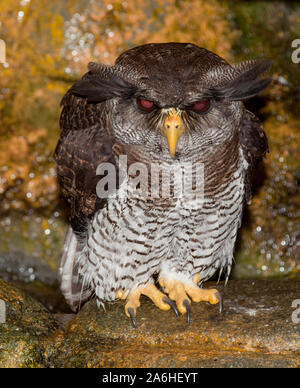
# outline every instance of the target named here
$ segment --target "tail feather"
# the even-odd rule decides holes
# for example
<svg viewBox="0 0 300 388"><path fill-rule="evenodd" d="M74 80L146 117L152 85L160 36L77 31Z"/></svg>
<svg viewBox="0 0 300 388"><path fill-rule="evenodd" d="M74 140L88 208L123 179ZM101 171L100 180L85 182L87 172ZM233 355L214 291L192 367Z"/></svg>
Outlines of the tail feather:
<svg viewBox="0 0 300 388"><path fill-rule="evenodd" d="M84 286L82 281L79 276L78 272L78 268L76 264L76 257L81 250L81 245L71 227L69 227L65 240L63 254L60 262L59 271L59 275L60 287L63 294L67 302L71 308L75 312L80 308L80 304L86 300L91 296L92 292Z"/></svg>

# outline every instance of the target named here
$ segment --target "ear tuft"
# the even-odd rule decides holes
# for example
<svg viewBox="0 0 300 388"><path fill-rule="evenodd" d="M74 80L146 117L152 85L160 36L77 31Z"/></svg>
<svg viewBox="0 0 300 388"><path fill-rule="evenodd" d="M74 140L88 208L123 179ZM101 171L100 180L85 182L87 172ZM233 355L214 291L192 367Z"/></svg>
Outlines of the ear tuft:
<svg viewBox="0 0 300 388"><path fill-rule="evenodd" d="M135 86L124 80L115 74L113 67L90 62L88 66L89 72L84 75L82 79L74 84L70 89L70 93L87 99L88 103L98 103L116 97L128 97L134 94L136 90Z"/></svg>
<svg viewBox="0 0 300 388"><path fill-rule="evenodd" d="M249 61L243 62L233 67L236 72L236 76L230 81L220 87L216 87L211 89L210 91L215 98L220 100L221 99L226 98L233 101L237 100L241 100L255 96L263 90L270 84L272 80L271 78L259 79L258 78L269 70L272 64L272 60L261 60L257 61Z"/></svg>
<svg viewBox="0 0 300 388"><path fill-rule="evenodd" d="M88 70L98 73L102 73L111 72L113 71L113 67L109 65L99 63L95 62L89 62L88 65Z"/></svg>
<svg viewBox="0 0 300 388"><path fill-rule="evenodd" d="M273 63L273 61L268 59L265 60L249 60L236 64L232 66L234 69L236 74L239 75L252 70L255 69L256 73L262 75L268 71L269 71Z"/></svg>

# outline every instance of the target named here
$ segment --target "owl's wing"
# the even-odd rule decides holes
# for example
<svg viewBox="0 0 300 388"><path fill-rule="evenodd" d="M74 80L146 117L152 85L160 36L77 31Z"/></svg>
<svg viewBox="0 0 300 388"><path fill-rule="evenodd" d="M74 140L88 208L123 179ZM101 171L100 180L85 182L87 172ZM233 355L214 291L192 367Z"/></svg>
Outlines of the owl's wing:
<svg viewBox="0 0 300 388"><path fill-rule="evenodd" d="M251 181L253 171L258 165L262 160L268 150L268 141L261 122L254 114L249 111L245 110L239 129L239 141L245 158L248 164L248 167L246 171L246 201L249 201L251 198Z"/></svg>
<svg viewBox="0 0 300 388"><path fill-rule="evenodd" d="M98 165L102 163L111 163L116 166L113 150L115 142L113 137L109 136L105 127L105 121L103 116L104 103L88 103L86 99L73 95L69 90L62 100L63 109L60 117L61 135L54 154L54 158L57 164L57 173L58 179L63 195L70 204L70 217L72 227L75 233L83 233L85 229L86 220L92 217L97 210L104 206L106 200L98 198L96 188L99 178L96 173Z"/></svg>

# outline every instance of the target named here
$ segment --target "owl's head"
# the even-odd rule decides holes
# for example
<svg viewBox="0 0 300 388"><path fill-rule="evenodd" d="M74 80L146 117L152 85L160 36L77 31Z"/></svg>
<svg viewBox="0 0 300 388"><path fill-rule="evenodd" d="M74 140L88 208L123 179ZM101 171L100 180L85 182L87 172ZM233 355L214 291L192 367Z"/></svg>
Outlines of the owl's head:
<svg viewBox="0 0 300 388"><path fill-rule="evenodd" d="M269 85L271 78L260 79L258 78L270 68L271 61L248 61L232 66L216 54L193 44L175 43L165 43L161 44L149 44L133 48L120 55L113 66L106 66L93 63L89 63L89 72L70 89L74 94L87 98L89 103L106 103L110 128L117 140L125 144L135 144L141 146L151 154L155 153L167 158L179 157L200 151L207 147L213 147L226 141L237 131L243 112L242 100L254 96Z"/></svg>

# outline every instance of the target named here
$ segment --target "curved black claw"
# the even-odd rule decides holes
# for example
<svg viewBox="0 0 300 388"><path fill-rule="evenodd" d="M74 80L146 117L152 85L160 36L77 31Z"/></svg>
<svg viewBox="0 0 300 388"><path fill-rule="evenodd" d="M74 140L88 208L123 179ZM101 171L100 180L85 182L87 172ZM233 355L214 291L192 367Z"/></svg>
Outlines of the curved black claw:
<svg viewBox="0 0 300 388"><path fill-rule="evenodd" d="M187 313L187 323L190 324L191 318L191 307L189 301L185 299L183 302L184 307L185 306Z"/></svg>
<svg viewBox="0 0 300 388"><path fill-rule="evenodd" d="M133 307L132 309L131 307L127 309L128 314L129 313L132 323L135 329L136 328L137 330L137 324L136 319L135 317Z"/></svg>
<svg viewBox="0 0 300 388"><path fill-rule="evenodd" d="M165 297L162 298L162 301L167 304L170 305L170 306L173 310L176 316L178 317L179 315L179 313L174 302L169 299L169 298L165 296Z"/></svg>
<svg viewBox="0 0 300 388"><path fill-rule="evenodd" d="M221 293L219 292L218 291L219 305L219 313L222 313L223 311L224 304L223 303L223 297Z"/></svg>
<svg viewBox="0 0 300 388"><path fill-rule="evenodd" d="M163 287L161 285L159 288L161 292L165 294L165 291Z"/></svg>

